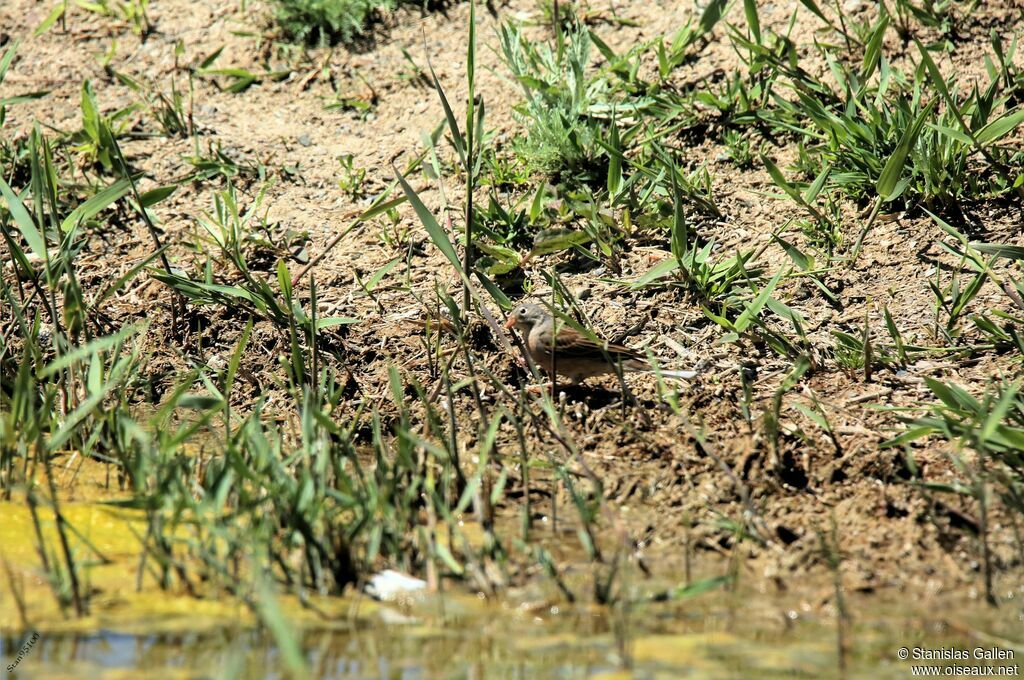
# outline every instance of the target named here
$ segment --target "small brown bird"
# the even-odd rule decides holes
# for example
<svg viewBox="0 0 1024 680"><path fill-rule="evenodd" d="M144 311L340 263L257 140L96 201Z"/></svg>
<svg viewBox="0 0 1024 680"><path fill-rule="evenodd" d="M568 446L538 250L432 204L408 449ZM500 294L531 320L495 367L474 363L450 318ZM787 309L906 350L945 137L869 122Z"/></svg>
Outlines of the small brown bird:
<svg viewBox="0 0 1024 680"><path fill-rule="evenodd" d="M653 367L636 351L621 345L607 343L601 344L594 342L570 327L556 328L556 321L542 306L535 304L524 304L517 307L508 318L505 326L508 330L514 327L521 332L531 359L550 375L556 373L575 382L594 376L616 372L618 366L625 372L654 372ZM668 378L687 379L697 376L695 371L671 371L658 369L661 375Z"/></svg>

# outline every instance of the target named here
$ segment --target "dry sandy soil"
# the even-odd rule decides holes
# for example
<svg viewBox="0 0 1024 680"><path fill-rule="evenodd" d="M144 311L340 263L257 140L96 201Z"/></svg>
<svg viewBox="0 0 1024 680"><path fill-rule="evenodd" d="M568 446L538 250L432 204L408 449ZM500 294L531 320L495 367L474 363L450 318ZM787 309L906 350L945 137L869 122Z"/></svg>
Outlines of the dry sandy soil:
<svg viewBox="0 0 1024 680"><path fill-rule="evenodd" d="M991 375L1020 373L1017 361L991 352L967 363L942 355L915 361L904 370L879 370L867 380L836 365L832 329L858 334L866 319L877 339L885 336L882 308L887 305L908 341L929 346L934 315L928 280L957 263L937 245L943 235L929 218L894 214L873 228L855 265L839 264L822 277L841 301L830 306L807 279L788 278L776 294L805 316L817 368L783 399L779 453L764 436L761 419L791 364L765 347L745 341L727 345L692 300L675 290L633 291L606 281L609 272L581 271L557 255L527 270L529 298L547 294L541 268L557 263L600 334L650 346L675 366L699 365L702 374L682 392L687 412L705 435L706 445L696 445L677 418L660 409L652 378L628 378L639 403L624 406L615 380L596 380L567 394L568 427L614 508L631 508L622 517L653 563L677 566L686 526L697 549L722 552L732 540L714 519L755 514L768 543L749 546L752 571L781 587L808 572L826 573L819 535L835 516L847 587L934 590L980 586L977 508L962 498L924 494L914 486L902 451L879 446L901 429L892 407L916 407L932 399L922 380L931 375L979 391ZM465 100L465 3L425 14L406 8L388 16L361 49L284 49L275 40L267 6L262 2L151 0L152 34L142 43L124 23L73 8L66 22L36 37L31 34L51 9L48 2L8 0L0 6L0 41L23 40L3 89L11 93L48 89L48 97L10 109L5 133L25 134L34 122L70 133L80 127L80 84L91 80L103 111L111 112L139 98L105 71L99 60L117 40L110 67L169 91L171 79L187 84L187 69L223 46L216 67L291 69L291 75L234 93L218 90L216 77L196 77L194 115L201 148L213 142L238 163L264 163L271 183L266 195L268 237L279 249L264 248L253 267L272 277L278 253L301 250L315 257L338 231L346 229L369 201L341 191L339 155L353 154L355 167L367 169L365 192L371 198L393 181L392 165L403 168L444 115L434 92L408 73L403 47L425 68L427 52L453 103ZM372 300L358 284L406 250L383 240L384 221L372 221L350 232L315 268L322 313L362 319L338 334L358 396L387 408L389 364L432 387L419 319L425 310L404 284L400 266L383 279ZM723 217L698 225L722 250L765 246L758 262L772 272L789 261L770 236L799 213L793 203L780 199L764 168L737 169L711 137L682 141L690 169L706 164ZM146 318L152 398L157 400L178 374L193 366L226 361L245 322L218 308L189 309L185 335L171 333L168 289L141 276L106 311L114 325ZM479 84L498 147L520 129L511 112L520 97L498 55L495 29L500 21L537 15L537 4L516 0L479 14ZM211 207L211 184L185 185L154 209L176 266L197 275L207 248L196 218ZM83 287L116 276L152 252L145 226L133 216L92 237L80 260ZM617 3L615 10L636 27L599 19L610 12L599 6L594 29L616 50L672 32L696 11L687 2ZM134 138L123 144L131 163L146 174L145 187L163 185L187 172L194 141L156 136L152 120L138 112ZM991 28L1010 38L1021 11L998 1L984 4L961 30L952 65L967 83L985 72L979 58ZM401 225L413 242L410 276L413 291L428 297L437 283L455 293L459 284L407 205L401 207ZM274 358L286 349L270 325L259 324L245 361L251 393L275 394ZM1022 245L1020 204L977 205L977 239ZM737 65L721 26L698 60L679 68L679 79L713 78ZM1006 588L1022 567L1007 519L997 513L992 526L994 561ZM935 482L953 479L945 442L930 442L912 447L922 477ZM490 368L518 388L526 380L515 359L482 328L479 348ZM618 278L633 280L668 253L653 246L626 250ZM834 430L834 440L792 406L819 400ZM443 207L438 184L417 173L413 182L435 212ZM1009 307L1002 292L988 286L970 307L974 311ZM762 24L782 30L791 12L783 2L763 7ZM373 103L369 113L324 108L341 94ZM252 205L261 182L250 175L235 179L244 205ZM742 416L741 370L752 380L752 425ZM804 45L813 38L813 21L803 12L792 39ZM448 205L459 206L463 183L452 177L444 183ZM468 391L457 396L456 410L470 423L476 417ZM844 238L854 239L865 220L850 206ZM772 150L780 168L794 160L795 149ZM501 440L515 450L511 429ZM531 441L538 453L553 443ZM782 234L800 244L799 231ZM289 260L293 275L303 263Z"/></svg>

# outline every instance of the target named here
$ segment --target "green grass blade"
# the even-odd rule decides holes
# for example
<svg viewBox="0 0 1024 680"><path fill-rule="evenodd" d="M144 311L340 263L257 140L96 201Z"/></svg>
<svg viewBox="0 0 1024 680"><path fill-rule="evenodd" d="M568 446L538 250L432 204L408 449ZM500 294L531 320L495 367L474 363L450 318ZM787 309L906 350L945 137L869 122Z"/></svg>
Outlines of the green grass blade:
<svg viewBox="0 0 1024 680"><path fill-rule="evenodd" d="M116 181L88 199L73 210L61 223L61 231L67 233L78 227L81 223L90 219L107 207L126 195L131 187L129 182L124 178Z"/></svg>
<svg viewBox="0 0 1024 680"><path fill-rule="evenodd" d="M873 32L865 49L864 56L861 67L860 78L863 83L868 80L878 66L882 53L882 44L889 21L889 16L883 7L882 14Z"/></svg>
<svg viewBox="0 0 1024 680"><path fill-rule="evenodd" d="M744 9L747 23L750 30L753 41L759 45L761 44L761 33L756 0L744 0Z"/></svg>
<svg viewBox="0 0 1024 680"><path fill-rule="evenodd" d="M15 40L8 48L7 50L0 59L0 83L2 83L18 48L21 41Z"/></svg>
<svg viewBox="0 0 1024 680"><path fill-rule="evenodd" d="M737 319L734 325L736 330L741 333L745 331L753 321L760 313L782 276L783 272L781 269L760 291L751 303L749 303Z"/></svg>
<svg viewBox="0 0 1024 680"><path fill-rule="evenodd" d="M139 331L142 326L136 325L126 328L115 334L97 338L88 343L62 355L46 365L39 374L39 378L46 378L51 376L78 361L117 345L125 339Z"/></svg>
<svg viewBox="0 0 1024 680"><path fill-rule="evenodd" d="M702 34L706 34L711 31L723 16L727 0L711 0L704 10L699 22L699 27Z"/></svg>
<svg viewBox="0 0 1024 680"><path fill-rule="evenodd" d="M979 440L983 443L989 440L995 433L998 426L1014 404L1019 388L1019 383L1013 383L1005 389L996 405L988 415L985 420L979 433Z"/></svg>
<svg viewBox="0 0 1024 680"><path fill-rule="evenodd" d="M468 285L471 285L462 268L462 264L459 259L453 244L444 230L431 212L425 205L414 190L397 169L393 168L397 179L401 186L406 196L431 239L438 248L445 256Z"/></svg>
<svg viewBox="0 0 1024 680"><path fill-rule="evenodd" d="M930 116L933 109L933 104L929 104L919 115L912 125L905 132L893 153L887 161L876 183L876 190L880 198L885 202L892 201L901 194L906 185L900 185L900 181L907 158L928 116Z"/></svg>
<svg viewBox="0 0 1024 680"><path fill-rule="evenodd" d="M465 147L465 141L459 127L458 122L438 78L432 66L430 59L428 55L427 61L435 89L440 99L452 138L453 143L460 158L461 163L463 167L467 167L467 159Z"/></svg>
<svg viewBox="0 0 1024 680"><path fill-rule="evenodd" d="M31 250L38 256L48 261L48 253L45 240L29 213L20 199L2 177L0 177L0 193L6 201L11 215Z"/></svg>
<svg viewBox="0 0 1024 680"><path fill-rule="evenodd" d="M669 257L656 264L633 283L630 286L631 289L637 289L643 287L661 279L674 272L679 268L679 261L673 257Z"/></svg>
<svg viewBox="0 0 1024 680"><path fill-rule="evenodd" d="M984 145L992 143L996 141L1015 129L1024 121L1024 109L1019 109L1014 112L1004 115L981 128L975 136L978 143Z"/></svg>

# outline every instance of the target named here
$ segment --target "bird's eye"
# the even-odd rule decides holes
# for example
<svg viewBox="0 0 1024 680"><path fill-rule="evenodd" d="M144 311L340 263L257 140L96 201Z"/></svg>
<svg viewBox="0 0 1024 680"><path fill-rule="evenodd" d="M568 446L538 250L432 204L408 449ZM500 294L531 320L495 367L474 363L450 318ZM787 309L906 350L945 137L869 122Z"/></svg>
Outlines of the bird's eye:
<svg viewBox="0 0 1024 680"><path fill-rule="evenodd" d="M527 313L527 309L524 307L522 308L520 308L519 313L520 315L524 315Z"/></svg>

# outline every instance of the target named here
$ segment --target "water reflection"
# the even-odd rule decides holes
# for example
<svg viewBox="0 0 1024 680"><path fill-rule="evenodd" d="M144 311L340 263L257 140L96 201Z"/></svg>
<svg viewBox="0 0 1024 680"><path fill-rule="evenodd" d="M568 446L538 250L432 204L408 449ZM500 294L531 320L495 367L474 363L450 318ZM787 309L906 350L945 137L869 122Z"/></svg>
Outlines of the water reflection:
<svg viewBox="0 0 1024 680"><path fill-rule="evenodd" d="M558 645L524 654L512 646L473 636L472 632L420 631L401 626L388 626L381 629L344 634L337 631L307 632L304 638L307 661L316 678L380 678L408 680L423 678L534 678L539 677L582 678L603 670L614 670L597 650L582 646ZM252 630L222 630L202 633L135 635L104 631L88 635L42 635L11 676L21 678L107 677L230 678L287 678L276 644L266 635ZM6 667L17 654L21 639L4 636L5 669L0 670L0 678L7 676Z"/></svg>
<svg viewBox="0 0 1024 680"><path fill-rule="evenodd" d="M314 677L404 680L442 678L491 679L624 677L647 678L825 678L838 676L834 619L794 607L792 601L757 597L735 598L719 593L694 601L635 607L624 622L606 610L583 607L559 611L525 612L514 607L478 606L451 600L410 609L378 611L375 619L324 621L324 628L306 631L302 637L306 659ZM0 678L209 678L287 678L281 653L269 635L244 627L201 627L197 616L195 632L128 634L107 629L91 634L42 633L11 675L6 671L25 639L5 631ZM910 665L896 656L900 646L973 648L986 638L986 645L1014 648L1018 664L1023 658L1019 612L1011 604L992 610L980 603L939 602L913 610L899 597L850 598L854 613L849 677L908 678ZM625 672L623 653L633 666ZM625 641L615 636L625 629Z"/></svg>

